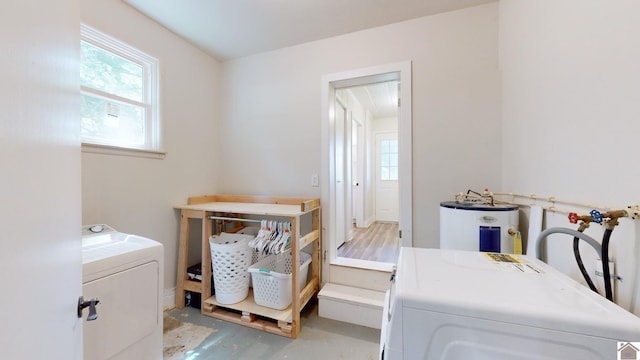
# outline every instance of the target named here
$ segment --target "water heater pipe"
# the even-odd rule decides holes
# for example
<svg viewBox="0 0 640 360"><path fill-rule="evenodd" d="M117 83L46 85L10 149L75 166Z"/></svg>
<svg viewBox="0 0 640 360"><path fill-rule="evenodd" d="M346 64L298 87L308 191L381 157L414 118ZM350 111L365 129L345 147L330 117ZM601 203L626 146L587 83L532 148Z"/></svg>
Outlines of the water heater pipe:
<svg viewBox="0 0 640 360"><path fill-rule="evenodd" d="M499 203L520 206L529 206L533 205L522 202L503 200L494 198L494 196L509 196L513 198L521 198L544 201L553 205L549 206L544 206L536 204L546 211L569 214L575 211L557 208L553 204L557 203L562 204L585 208L605 210L609 214L619 212L623 212L627 215L619 215L614 217L629 217L635 220L640 219L640 205L630 205L626 207L629 210L619 210L611 211L612 207L559 199L552 197L545 197L532 194L525 194L509 192L491 192L486 189L483 194L469 190L466 194L462 193L455 194L455 200L462 198L474 198L483 200L490 199L492 204Z"/></svg>
<svg viewBox="0 0 640 360"><path fill-rule="evenodd" d="M607 210L611 209L611 207L604 206L565 200L556 199L555 197L544 197L533 194L524 194L504 192L491 192L492 195L504 196L508 196L522 198L526 198L536 200L541 200L550 203L557 203L576 206L587 208L591 208Z"/></svg>

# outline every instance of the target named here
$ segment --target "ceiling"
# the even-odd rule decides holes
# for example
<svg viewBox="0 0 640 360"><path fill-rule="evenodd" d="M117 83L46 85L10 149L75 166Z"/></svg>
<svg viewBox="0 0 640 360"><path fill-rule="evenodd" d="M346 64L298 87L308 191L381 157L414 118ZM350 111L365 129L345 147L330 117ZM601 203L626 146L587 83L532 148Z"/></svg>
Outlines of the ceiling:
<svg viewBox="0 0 640 360"><path fill-rule="evenodd" d="M497 0L180 0L122 0L217 59L223 61L300 44L411 19L488 3ZM352 93L375 118L395 116L397 109L397 86L395 82L350 88Z"/></svg>
<svg viewBox="0 0 640 360"><path fill-rule="evenodd" d="M360 86L356 86L344 89L351 93L360 103L363 107L369 111L374 119L380 118L397 117L398 111L398 81L390 81Z"/></svg>
<svg viewBox="0 0 640 360"><path fill-rule="evenodd" d="M180 0L122 0L141 12L215 57L223 61L349 33L369 28L492 2L497 0Z"/></svg>

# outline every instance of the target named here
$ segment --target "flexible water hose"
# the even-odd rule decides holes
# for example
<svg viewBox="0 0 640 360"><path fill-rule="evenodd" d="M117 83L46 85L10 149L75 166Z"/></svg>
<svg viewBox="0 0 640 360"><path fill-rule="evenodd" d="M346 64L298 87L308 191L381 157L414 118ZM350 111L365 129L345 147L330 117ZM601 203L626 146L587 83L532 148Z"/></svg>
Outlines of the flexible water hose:
<svg viewBox="0 0 640 360"><path fill-rule="evenodd" d="M544 242L543 240L549 235L557 233L561 233L573 236L582 239L594 248L602 260L602 253L600 244L595 240L589 236L585 234L575 230L566 228L561 228L557 227L555 228L550 228L543 231L539 234L536 240L536 257L542 261L542 253Z"/></svg>
<svg viewBox="0 0 640 360"><path fill-rule="evenodd" d="M604 282L605 286L605 297L609 300L613 302L612 286L612 282L611 277L608 260L609 246L609 242L613 229L606 229L604 232L601 248L602 246L602 252L601 256L603 269Z"/></svg>
<svg viewBox="0 0 640 360"><path fill-rule="evenodd" d="M579 238L574 236L573 241L573 248L574 256L580 271L588 285L591 290L599 294L599 293L595 285L591 279L583 263L579 250Z"/></svg>
<svg viewBox="0 0 640 360"><path fill-rule="evenodd" d="M602 260L605 289L605 296L608 300L613 301L612 291L611 276L608 264L608 254L609 242L612 230L608 229L605 230L603 238L602 245L598 244L598 242L584 233L575 230L564 228L549 228L540 233L536 241L536 257L542 261L542 252L544 243L543 240L548 236L552 234L559 233L567 234L583 240L593 247Z"/></svg>

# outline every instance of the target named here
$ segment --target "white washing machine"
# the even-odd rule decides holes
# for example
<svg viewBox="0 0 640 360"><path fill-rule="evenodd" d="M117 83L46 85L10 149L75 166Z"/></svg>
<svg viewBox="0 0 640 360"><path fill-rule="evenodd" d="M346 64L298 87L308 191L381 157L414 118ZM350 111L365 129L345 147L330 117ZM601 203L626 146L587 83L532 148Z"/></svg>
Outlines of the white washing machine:
<svg viewBox="0 0 640 360"><path fill-rule="evenodd" d="M141 359L162 360L163 309L162 302L163 276L163 247L160 243L143 237L121 233L106 225L91 225L82 227L83 287L83 300L99 299L96 307L97 319L83 322L83 351L85 360L136 360ZM85 309L83 315L86 320L89 311Z"/></svg>
<svg viewBox="0 0 640 360"><path fill-rule="evenodd" d="M456 360L460 359L485 360L577 359L586 360L616 359L618 341L640 341L640 319L532 256L435 249L401 248L396 275L383 314L381 349L384 359L393 360L403 359Z"/></svg>

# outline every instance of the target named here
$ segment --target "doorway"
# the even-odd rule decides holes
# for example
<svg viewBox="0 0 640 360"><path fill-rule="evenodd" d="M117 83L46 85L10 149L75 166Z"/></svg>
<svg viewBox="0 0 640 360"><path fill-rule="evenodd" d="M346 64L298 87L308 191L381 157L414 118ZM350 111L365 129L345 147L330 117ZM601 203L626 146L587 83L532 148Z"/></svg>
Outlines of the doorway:
<svg viewBox="0 0 640 360"><path fill-rule="evenodd" d="M375 171L376 152L375 135L371 114L361 107L353 106L349 98L356 88L385 84L396 89L396 103L397 121L395 145L397 160L393 165L387 165L385 171L393 171L396 177L397 199L396 221L387 221L397 227L391 230L398 235L401 246L412 246L411 155L411 62L404 62L323 76L323 115L322 120L323 138L322 175L324 180L321 185L323 209L325 248L326 261L335 264L375 269L380 269L379 261L355 261L347 257L339 256L338 247L351 238L345 228L354 229L375 224L375 181L379 174ZM346 120L341 121L343 105L346 110ZM387 139L384 146L395 146ZM356 231L353 236L354 241L358 235Z"/></svg>
<svg viewBox="0 0 640 360"><path fill-rule="evenodd" d="M336 219L345 216L345 229L342 228L342 222L337 221L337 257L389 263L395 263L399 250L399 200L398 191L399 173L398 150L398 80L382 82L336 89L336 112L335 116L336 132L334 145L336 149ZM343 190L339 174L344 174L345 184L351 183L351 216L342 213L342 196L349 202L349 196L341 194ZM351 124L350 133L343 123L343 113L349 114ZM350 168L345 166L349 160L349 154L344 148L350 149ZM348 232L345 237L340 236L343 230Z"/></svg>

